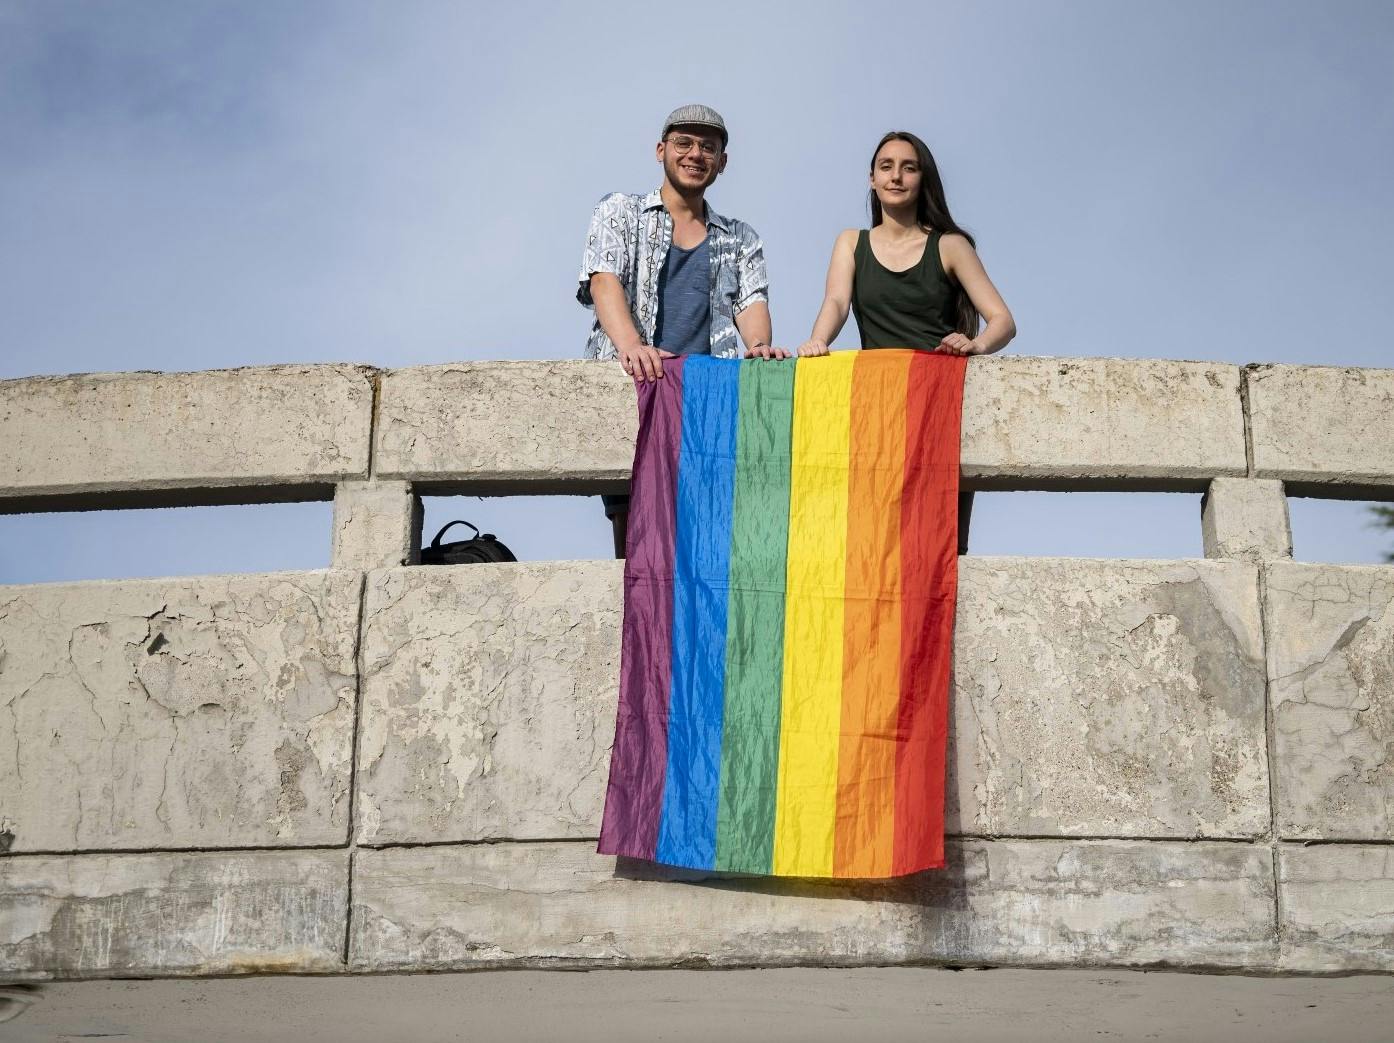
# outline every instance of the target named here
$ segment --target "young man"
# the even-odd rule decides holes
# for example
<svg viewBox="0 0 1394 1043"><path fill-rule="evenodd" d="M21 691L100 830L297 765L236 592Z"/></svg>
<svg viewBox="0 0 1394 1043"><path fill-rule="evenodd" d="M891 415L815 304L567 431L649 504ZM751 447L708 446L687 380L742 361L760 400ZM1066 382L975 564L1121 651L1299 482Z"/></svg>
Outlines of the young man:
<svg viewBox="0 0 1394 1043"><path fill-rule="evenodd" d="M738 333L750 356L781 359L789 353L770 346L771 324L767 301L767 278L761 240L749 224L717 214L705 203L705 192L726 168L728 135L722 116L706 105L687 105L674 110L664 123L655 156L665 172L661 188L646 195L609 194L599 202L591 218L579 281L578 301L596 312L584 356L618 362L637 381L662 379L662 359L697 353L739 358ZM629 497L605 496L605 509L613 524L616 556L623 558Z"/></svg>

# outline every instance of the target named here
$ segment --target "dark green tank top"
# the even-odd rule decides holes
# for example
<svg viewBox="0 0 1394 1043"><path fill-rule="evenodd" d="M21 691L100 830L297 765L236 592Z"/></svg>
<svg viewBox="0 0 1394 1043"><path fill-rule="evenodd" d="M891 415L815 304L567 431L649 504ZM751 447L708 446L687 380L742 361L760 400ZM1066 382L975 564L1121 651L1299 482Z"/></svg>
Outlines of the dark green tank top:
<svg viewBox="0 0 1394 1043"><path fill-rule="evenodd" d="M930 232L923 255L917 264L902 272L888 270L876 259L869 241L869 231L861 230L853 256L855 261L852 306L861 336L862 349L887 348L911 348L932 352L944 336L954 331L956 325L955 290L943 268L939 252L940 232Z"/></svg>

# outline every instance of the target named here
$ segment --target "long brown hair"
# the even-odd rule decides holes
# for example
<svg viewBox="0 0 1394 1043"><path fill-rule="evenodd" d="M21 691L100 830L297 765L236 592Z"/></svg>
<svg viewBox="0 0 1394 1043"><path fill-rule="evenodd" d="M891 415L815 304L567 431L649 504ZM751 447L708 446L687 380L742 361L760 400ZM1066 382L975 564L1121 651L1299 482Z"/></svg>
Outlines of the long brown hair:
<svg viewBox="0 0 1394 1043"><path fill-rule="evenodd" d="M920 186L916 202L916 221L924 231L961 235L976 249L976 242L973 236L955 222L947 206L942 182L936 163L926 143L915 134L905 131L890 131L881 138L873 152L870 168L873 173L880 150L890 141L899 140L910 144L915 151L920 168ZM979 332L980 316L967 293L956 280L952 280L957 331L971 338ZM883 222L882 207L874 189L869 189L869 200L872 228Z"/></svg>

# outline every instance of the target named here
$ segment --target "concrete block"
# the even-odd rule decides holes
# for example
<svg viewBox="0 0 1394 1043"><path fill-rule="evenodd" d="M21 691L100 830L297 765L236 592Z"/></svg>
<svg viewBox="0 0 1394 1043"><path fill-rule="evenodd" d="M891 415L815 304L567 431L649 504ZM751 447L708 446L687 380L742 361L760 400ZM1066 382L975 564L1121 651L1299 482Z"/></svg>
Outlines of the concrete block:
<svg viewBox="0 0 1394 1043"><path fill-rule="evenodd" d="M1247 473L1238 368L1232 365L1163 360L1007 356L971 359L964 391L961 474L986 486L1080 488L1132 484L1164 489L1202 489L1212 477Z"/></svg>
<svg viewBox="0 0 1394 1043"><path fill-rule="evenodd" d="M589 844L472 845L359 851L355 861L350 959L354 971L383 971L534 965L709 966L851 965L925 962L1086 965L1256 966L1275 960L1272 861L1268 848L1243 844L1087 841L967 841L950 846L948 869L881 883L846 883L709 877L596 855Z"/></svg>
<svg viewBox="0 0 1394 1043"><path fill-rule="evenodd" d="M363 640L363 716L360 743L357 835L363 844L513 837L542 838L594 835L598 830L616 709L619 662L621 562L576 562L560 564L481 564L394 569L369 574Z"/></svg>
<svg viewBox="0 0 1394 1043"><path fill-rule="evenodd" d="M961 558L946 829L967 834L1247 837L1267 832L1270 815L1265 745L1263 660L1256 569L1239 563L985 558Z"/></svg>
<svg viewBox="0 0 1394 1043"><path fill-rule="evenodd" d="M1394 370L1282 365L1248 366L1245 373L1255 475L1296 483L1394 486Z"/></svg>
<svg viewBox="0 0 1394 1043"><path fill-rule="evenodd" d="M0 859L0 975L25 979L320 972L341 969L347 903L348 851L31 856Z"/></svg>
<svg viewBox="0 0 1394 1043"><path fill-rule="evenodd" d="M1246 467L1238 367L1220 364L1146 360L1007 357L972 360L966 377L962 461L963 474L984 484L1091 488L1119 484L1201 489L1214 475L1244 475ZM458 364L391 371L383 377L375 458L377 475L427 482L467 482L480 489L507 491L527 486L563 491L619 490L630 473L637 427L635 396L630 379L615 364L569 361Z"/></svg>
<svg viewBox="0 0 1394 1043"><path fill-rule="evenodd" d="M1268 670L1274 729L1277 827L1283 837L1298 839L1394 840L1394 568L1273 563L1265 571Z"/></svg>
<svg viewBox="0 0 1394 1043"><path fill-rule="evenodd" d="M1319 845L1309 847L1283 844L1279 847L1280 919L1282 965L1285 970L1307 972L1394 971L1394 846Z"/></svg>
<svg viewBox="0 0 1394 1043"><path fill-rule="evenodd" d="M100 494L287 485L303 487L367 475L373 391L371 369L350 365L273 366L186 373L131 373L85 374L0 381L0 444L7 447L0 469L0 509L16 498L89 496L91 506L105 506ZM271 498L248 494L245 503Z"/></svg>
<svg viewBox="0 0 1394 1043"><path fill-rule="evenodd" d="M374 467L378 476L429 481L467 480L480 490L507 491L522 487L560 491L600 491L599 484L620 492L629 478L637 429L637 401L633 383L617 363L574 360L553 362L489 362L420 367L390 371L382 379Z"/></svg>
<svg viewBox="0 0 1394 1043"><path fill-rule="evenodd" d="M335 492L331 560L334 567L363 570L419 563L423 513L421 499L414 494L410 483L397 481L351 481L339 483Z"/></svg>
<svg viewBox="0 0 1394 1043"><path fill-rule="evenodd" d="M1249 562L1292 557L1292 538L1288 507L1282 483L1274 480L1231 478L1212 479L1202 503L1202 531L1205 557L1210 558L1237 558Z"/></svg>
<svg viewBox="0 0 1394 1043"><path fill-rule="evenodd" d="M8 834L14 851L303 845L345 842L356 676L354 660L361 574L332 571L0 587L0 749L13 755L0 755L0 830Z"/></svg>
<svg viewBox="0 0 1394 1043"><path fill-rule="evenodd" d="M1237 563L966 558L962 560L946 824L950 831L972 834L1242 837L1265 832L1269 823L1260 629L1255 568ZM588 837L598 834L617 697L622 564L617 562L397 569L370 575L367 594L357 832L361 843Z"/></svg>

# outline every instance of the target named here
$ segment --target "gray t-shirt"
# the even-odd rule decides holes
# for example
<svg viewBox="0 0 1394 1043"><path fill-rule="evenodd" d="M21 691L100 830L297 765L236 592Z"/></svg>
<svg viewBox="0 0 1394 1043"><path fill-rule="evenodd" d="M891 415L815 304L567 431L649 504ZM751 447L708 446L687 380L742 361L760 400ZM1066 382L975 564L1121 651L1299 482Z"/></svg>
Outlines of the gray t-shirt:
<svg viewBox="0 0 1394 1043"><path fill-rule="evenodd" d="M710 354L711 306L709 236L694 248L685 250L673 245L669 249L659 280L659 308L655 331L654 345L675 355Z"/></svg>

